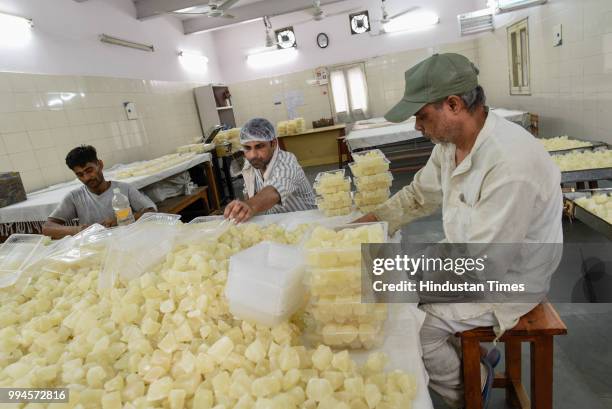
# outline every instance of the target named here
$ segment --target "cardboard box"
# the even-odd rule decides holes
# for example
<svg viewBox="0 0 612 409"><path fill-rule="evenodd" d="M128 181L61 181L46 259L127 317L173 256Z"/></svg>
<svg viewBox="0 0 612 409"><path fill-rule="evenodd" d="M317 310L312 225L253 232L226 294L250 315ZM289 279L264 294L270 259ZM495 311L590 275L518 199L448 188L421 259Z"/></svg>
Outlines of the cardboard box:
<svg viewBox="0 0 612 409"><path fill-rule="evenodd" d="M24 201L27 199L26 193L19 172L0 172L0 208Z"/></svg>

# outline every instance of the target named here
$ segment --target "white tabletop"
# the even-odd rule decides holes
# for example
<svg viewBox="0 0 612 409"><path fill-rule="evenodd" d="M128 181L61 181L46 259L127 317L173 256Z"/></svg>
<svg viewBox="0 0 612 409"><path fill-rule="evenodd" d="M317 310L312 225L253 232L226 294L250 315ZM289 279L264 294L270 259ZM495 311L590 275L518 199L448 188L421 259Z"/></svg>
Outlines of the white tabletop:
<svg viewBox="0 0 612 409"><path fill-rule="evenodd" d="M407 121L400 123L391 123L380 117L355 122L353 128L349 133L346 139L351 151L367 148L372 148L398 142L412 140L423 136L421 132L414 129L416 121L415 117L411 117ZM491 108L491 111L508 120L519 124L524 127L529 126L529 113L524 111L504 109L505 108Z"/></svg>
<svg viewBox="0 0 612 409"><path fill-rule="evenodd" d="M34 192L28 194L26 201L20 202L0 209L0 223L32 222L45 221L49 215L57 206L66 194L82 185L80 181L75 180L59 184ZM212 160L209 152L192 156L187 160L174 166L164 169L154 174L132 177L119 180L133 186L139 189L186 170L201 163ZM105 176L108 180L115 180L112 176L122 169L135 164L132 164L116 166L104 172Z"/></svg>
<svg viewBox="0 0 612 409"><path fill-rule="evenodd" d="M413 409L434 409L427 386L429 378L422 360L422 349L419 336L420 330L425 318L425 313L417 308L417 303L389 304L389 316L384 328L384 342L380 347L366 351L350 351L351 357L359 363L364 363L369 354L380 351L385 353L389 358L389 363L385 370L401 370L416 377L417 393L412 405ZM349 223L359 217L362 213L355 212L349 215L332 217L326 217L318 210L310 210L286 213L256 216L249 221L262 225L277 224L287 230L291 230L304 223L319 223L331 227ZM401 234L397 234L389 240L398 243L401 239ZM205 219L214 220L222 219L223 216L210 216Z"/></svg>

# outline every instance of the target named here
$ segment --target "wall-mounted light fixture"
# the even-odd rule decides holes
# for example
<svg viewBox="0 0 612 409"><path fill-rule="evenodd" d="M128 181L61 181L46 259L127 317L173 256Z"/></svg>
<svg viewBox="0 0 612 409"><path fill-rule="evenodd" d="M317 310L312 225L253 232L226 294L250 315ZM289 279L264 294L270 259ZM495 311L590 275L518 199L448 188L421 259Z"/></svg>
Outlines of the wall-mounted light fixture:
<svg viewBox="0 0 612 409"><path fill-rule="evenodd" d="M254 68L260 68L273 66L275 65L288 63L292 61L297 57L298 53L296 48L293 47L285 49L277 49L269 51L252 53L247 56L247 61L248 65Z"/></svg>
<svg viewBox="0 0 612 409"><path fill-rule="evenodd" d="M207 64L209 60L205 55L196 52L180 50L178 53L178 56L183 59L197 61L204 64Z"/></svg>
<svg viewBox="0 0 612 409"><path fill-rule="evenodd" d="M99 37L99 40L104 43L126 47L140 50L150 52L154 52L154 46L130 41L110 36L102 33Z"/></svg>
<svg viewBox="0 0 612 409"><path fill-rule="evenodd" d="M13 47L18 46L22 46L28 43L32 35L32 31L33 23L32 19L0 12L0 47L5 46Z"/></svg>
<svg viewBox="0 0 612 409"><path fill-rule="evenodd" d="M389 33L404 31L414 31L430 27L438 24L440 20L438 15L432 12L426 11L415 11L403 15L392 20L384 24L384 32Z"/></svg>
<svg viewBox="0 0 612 409"><path fill-rule="evenodd" d="M179 59L184 68L190 71L199 72L205 71L209 60L206 56L202 54L197 52L180 50L178 53Z"/></svg>

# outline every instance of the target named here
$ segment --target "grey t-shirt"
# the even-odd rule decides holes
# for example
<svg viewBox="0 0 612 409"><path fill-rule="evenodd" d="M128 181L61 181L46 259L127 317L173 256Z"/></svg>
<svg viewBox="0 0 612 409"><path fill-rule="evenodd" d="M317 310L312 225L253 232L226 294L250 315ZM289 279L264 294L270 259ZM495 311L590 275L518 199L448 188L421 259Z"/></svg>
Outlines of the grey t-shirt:
<svg viewBox="0 0 612 409"><path fill-rule="evenodd" d="M114 217L114 211L112 207L113 191L115 188L119 188L121 193L128 197L133 213L146 208L152 208L157 209L153 201L134 187L126 183L114 181L111 181L111 187L99 195L93 193L84 185L79 188L72 191L64 197L61 203L52 213L49 217L67 222L72 220L78 218L81 225L89 225L95 223L99 223L110 218Z"/></svg>

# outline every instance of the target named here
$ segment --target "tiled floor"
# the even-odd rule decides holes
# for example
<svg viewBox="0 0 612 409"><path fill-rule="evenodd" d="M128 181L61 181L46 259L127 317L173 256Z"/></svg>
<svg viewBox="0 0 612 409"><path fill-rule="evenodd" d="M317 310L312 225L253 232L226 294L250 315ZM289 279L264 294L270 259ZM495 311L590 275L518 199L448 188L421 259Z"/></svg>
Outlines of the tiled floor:
<svg viewBox="0 0 612 409"><path fill-rule="evenodd" d="M568 328L568 336L556 337L555 342L554 371L554 409L588 408L593 409L612 408L612 355L609 343L612 338L612 304L556 304L557 309ZM443 238L441 219L441 212L414 222L402 229L403 240L436 241ZM605 241L607 239L579 222L571 223L564 221L564 238L566 242L580 242ZM394 175L392 193L396 192L412 180L412 174L405 174ZM503 390L495 390L488 408L506 408ZM529 347L525 344L523 348L523 378L529 380ZM305 168L308 178L312 181L318 172L335 168L333 165ZM445 404L438 397L433 396L435 409L447 408ZM575 276L567 277L554 275L553 280L575 282ZM503 369L503 361L499 367Z"/></svg>

